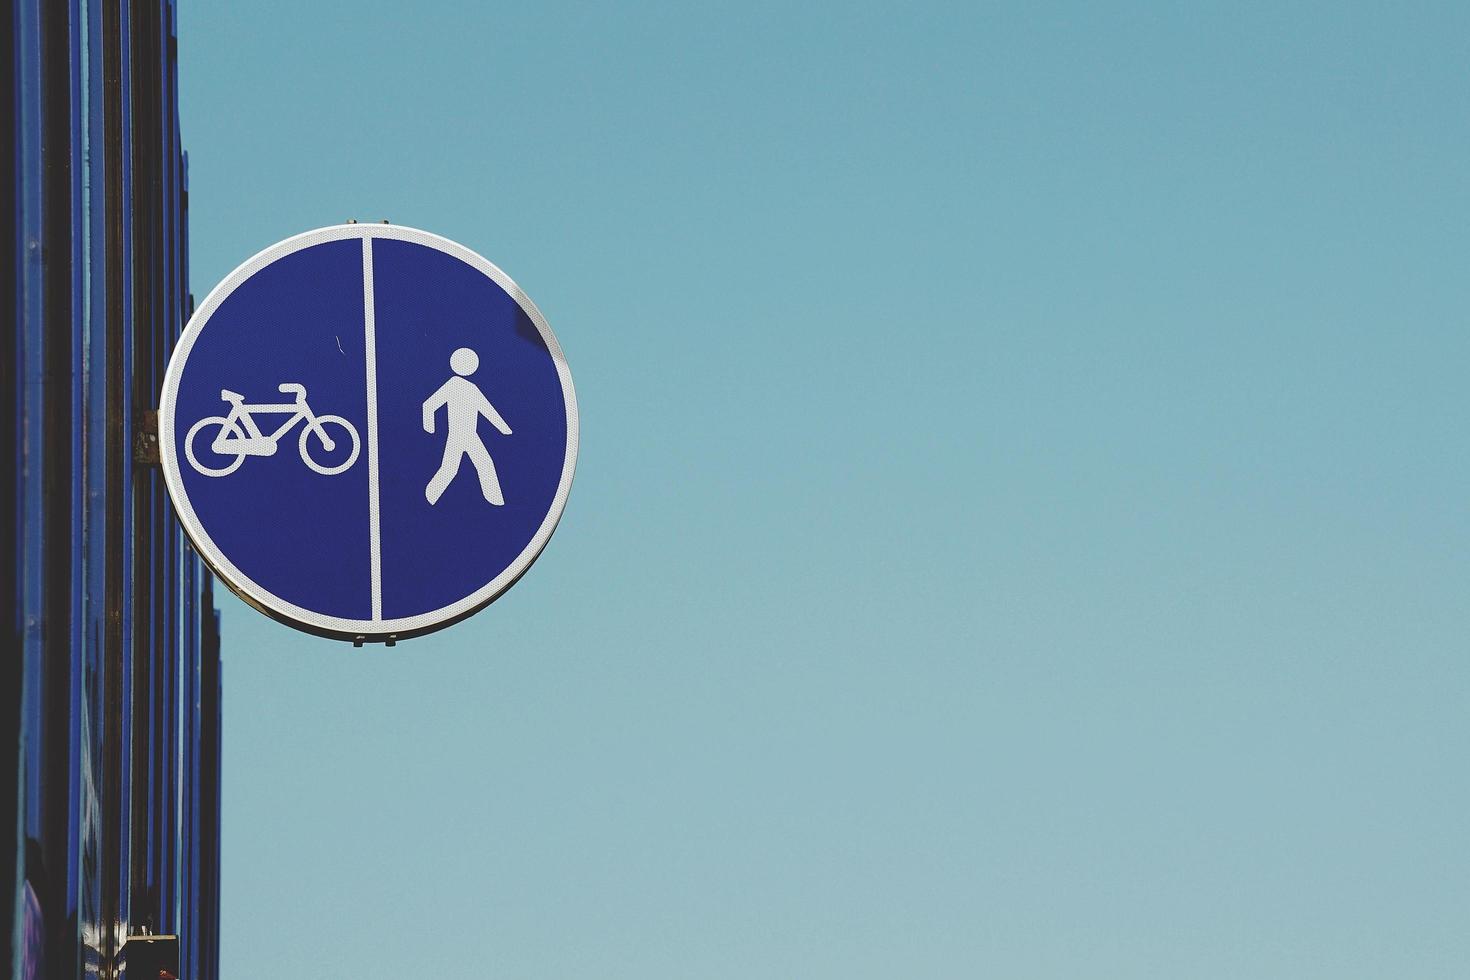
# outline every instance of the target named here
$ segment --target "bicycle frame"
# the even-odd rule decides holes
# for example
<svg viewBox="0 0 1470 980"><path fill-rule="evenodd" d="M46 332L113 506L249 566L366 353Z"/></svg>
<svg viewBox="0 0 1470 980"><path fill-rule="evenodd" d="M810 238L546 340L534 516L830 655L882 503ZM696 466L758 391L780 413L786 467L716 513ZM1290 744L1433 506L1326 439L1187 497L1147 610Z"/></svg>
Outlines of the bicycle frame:
<svg viewBox="0 0 1470 980"><path fill-rule="evenodd" d="M302 419L306 420L308 427L315 431L328 452L335 448L334 442L320 425L305 399L304 392L299 392L296 402L281 404L246 404L242 396L224 397L232 406L225 424L211 446L214 452L225 454L240 453L247 455L270 456L277 451L279 440ZM268 435L263 433L253 417L257 414L290 414L289 418L278 428ZM236 425L246 433L246 437L232 436L231 432Z"/></svg>

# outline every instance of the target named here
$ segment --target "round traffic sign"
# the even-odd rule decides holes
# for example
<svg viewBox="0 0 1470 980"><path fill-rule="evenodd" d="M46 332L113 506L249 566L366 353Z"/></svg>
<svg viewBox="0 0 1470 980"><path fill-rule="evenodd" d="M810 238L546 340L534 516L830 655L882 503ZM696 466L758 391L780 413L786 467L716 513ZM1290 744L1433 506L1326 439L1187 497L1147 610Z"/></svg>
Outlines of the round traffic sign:
<svg viewBox="0 0 1470 980"><path fill-rule="evenodd" d="M463 618L492 601L520 577L544 548L563 512L577 456L578 416L570 373L556 337L535 305L500 269L466 247L424 231L390 225L347 224L304 233L267 248L236 269L208 295L187 324L165 373L159 413L159 443L165 482L182 525L204 559L235 593L278 619L314 633L350 639L387 640L430 632Z"/></svg>

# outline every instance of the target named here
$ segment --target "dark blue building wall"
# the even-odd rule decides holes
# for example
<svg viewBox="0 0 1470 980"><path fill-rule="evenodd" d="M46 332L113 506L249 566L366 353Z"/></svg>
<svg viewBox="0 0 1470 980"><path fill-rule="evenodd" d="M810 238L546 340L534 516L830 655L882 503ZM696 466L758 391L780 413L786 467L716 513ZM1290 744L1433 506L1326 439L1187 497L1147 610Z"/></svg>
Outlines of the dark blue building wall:
<svg viewBox="0 0 1470 980"><path fill-rule="evenodd" d="M175 5L158 0L2 0L0 100L11 109L0 123L0 228L0 301L11 323L0 353L0 458L14 461L0 484L0 639L0 974L24 978L111 975L131 935L176 935L180 977L211 980L218 963L220 682L218 631L209 578L177 527L152 453L150 427L166 360L190 310L187 259L187 175L178 132Z"/></svg>

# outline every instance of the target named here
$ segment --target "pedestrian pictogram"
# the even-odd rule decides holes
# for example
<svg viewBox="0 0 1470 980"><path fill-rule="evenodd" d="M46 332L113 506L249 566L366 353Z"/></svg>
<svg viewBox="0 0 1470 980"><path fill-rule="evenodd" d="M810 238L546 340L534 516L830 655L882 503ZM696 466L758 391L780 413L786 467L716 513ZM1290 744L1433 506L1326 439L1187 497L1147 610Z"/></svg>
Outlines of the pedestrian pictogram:
<svg viewBox="0 0 1470 980"><path fill-rule="evenodd" d="M202 556L239 595L282 620L325 635L372 640L416 635L454 622L490 602L517 580L544 548L563 512L577 456L578 418L571 377L560 347L540 311L505 273L469 249L429 233L397 226L348 224L311 232L279 243L246 262L211 292L190 320L168 365L159 408L159 444L166 483L181 522Z"/></svg>
<svg viewBox="0 0 1470 980"><path fill-rule="evenodd" d="M490 505L503 505L504 501L493 460L477 432L477 423L482 416L503 435L512 436L512 430L478 387L466 378L475 373L479 365L478 355L471 348L459 348L449 359L454 375L423 403L423 426L426 433L435 433L435 416L441 406L447 410L447 428L443 461L425 488L426 500L432 505L437 503L444 491L457 474L464 459L469 458L477 472L484 498Z"/></svg>

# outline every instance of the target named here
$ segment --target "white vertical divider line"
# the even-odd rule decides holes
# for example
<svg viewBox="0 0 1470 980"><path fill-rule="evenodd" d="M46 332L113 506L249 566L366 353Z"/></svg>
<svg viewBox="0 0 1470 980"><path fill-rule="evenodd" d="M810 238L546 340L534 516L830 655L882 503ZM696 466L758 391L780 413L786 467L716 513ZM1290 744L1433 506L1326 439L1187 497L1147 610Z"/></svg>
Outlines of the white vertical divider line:
<svg viewBox="0 0 1470 980"><path fill-rule="evenodd" d="M379 484L376 351L374 290L371 235L362 238L367 412L367 453L369 500L370 573L371 581L371 619L376 622L382 620L381 546Z"/></svg>

